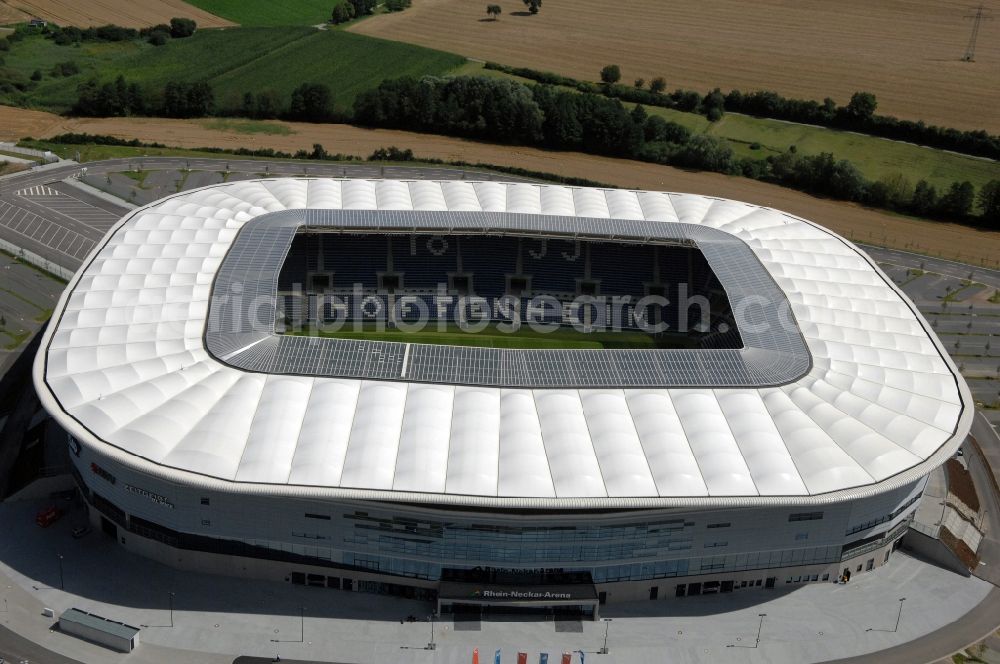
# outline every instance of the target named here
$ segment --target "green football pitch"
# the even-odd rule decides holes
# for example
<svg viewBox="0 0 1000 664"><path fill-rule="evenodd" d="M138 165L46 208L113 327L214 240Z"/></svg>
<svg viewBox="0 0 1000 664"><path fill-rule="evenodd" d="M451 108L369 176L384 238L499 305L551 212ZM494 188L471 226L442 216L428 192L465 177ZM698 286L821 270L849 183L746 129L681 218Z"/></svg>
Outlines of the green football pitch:
<svg viewBox="0 0 1000 664"><path fill-rule="evenodd" d="M327 329L289 330L286 334L360 340L459 346L522 349L619 349L691 348L697 343L690 335L677 333L652 335L641 331L599 331L587 332L569 327L560 327L550 332L532 329L524 324L516 331L505 331L495 324L478 331L464 330L454 324L448 325L441 329L434 323L430 323L420 330L406 330L371 324L357 326L346 322L339 330Z"/></svg>

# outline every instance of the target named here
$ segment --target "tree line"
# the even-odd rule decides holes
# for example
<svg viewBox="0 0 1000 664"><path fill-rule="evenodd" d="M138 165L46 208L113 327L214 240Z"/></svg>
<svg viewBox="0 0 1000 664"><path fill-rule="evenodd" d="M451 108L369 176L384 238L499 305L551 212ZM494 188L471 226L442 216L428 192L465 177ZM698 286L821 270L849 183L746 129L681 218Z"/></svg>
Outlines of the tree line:
<svg viewBox="0 0 1000 664"><path fill-rule="evenodd" d="M840 106L830 97L821 102L784 97L773 91L759 91L745 92L735 89L725 94L717 89L705 95L696 91L680 89L667 93L665 80L661 77L654 78L646 89L644 79L637 79L632 86L620 84L621 72L617 65L609 65L602 69L600 84L528 68L514 67L488 62L485 67L542 83L575 88L579 91L600 94L630 102L704 114L712 121L720 119L726 110L754 116L854 131L880 137L910 142L969 155L1000 159L1000 135L994 135L982 130L959 130L877 114L877 97L869 92L856 92L846 105Z"/></svg>
<svg viewBox="0 0 1000 664"><path fill-rule="evenodd" d="M667 165L741 175L837 199L936 218L967 221L1000 229L1000 181L988 182L977 195L970 182L956 182L941 193L923 179L914 185L901 176L871 182L850 161L834 159L833 154L801 155L794 149L759 159L737 157L727 142L705 134L694 135L685 127L648 113L641 104L629 112L619 99L600 94L571 92L549 85L527 86L512 80L480 77L433 78L390 80L356 98L353 120L364 125L440 133L507 143L514 143L632 158Z"/></svg>
<svg viewBox="0 0 1000 664"><path fill-rule="evenodd" d="M112 24L94 27L83 28L72 26L47 25L36 30L58 45L69 45L85 42L117 42L138 40L142 38L157 46L166 44L168 40L190 37L195 33L198 24L192 19L175 17L170 19L169 24L159 24L138 30Z"/></svg>
<svg viewBox="0 0 1000 664"><path fill-rule="evenodd" d="M377 0L342 0L333 6L330 22L334 24L341 24L360 17L373 14L377 4ZM387 11L394 12L400 11L411 6L412 0L385 0L384 5Z"/></svg>
<svg viewBox="0 0 1000 664"><path fill-rule="evenodd" d="M186 118L222 115L262 119L280 118L308 122L325 122L344 118L334 111L330 88L323 84L305 83L294 89L287 101L271 91L246 92L238 106L220 105L213 89L207 80L195 81L169 81L161 88L155 90L128 80L121 74L113 82L101 82L97 79L88 79L77 87L77 99L72 110L75 115L97 117L134 116L144 115L177 118Z"/></svg>
<svg viewBox="0 0 1000 664"><path fill-rule="evenodd" d="M355 98L352 120L363 125L419 131L636 159L660 164L745 176L837 199L928 217L970 222L1000 229L1000 181L989 182L977 193L970 182L956 182L941 192L924 180L913 183L898 175L871 182L850 161L835 159L832 154L800 155L793 147L786 152L761 158L737 157L726 141L702 134L695 135L683 126L647 112L641 103L628 111L619 99L602 94L567 91L552 85L526 85L512 80L481 77L421 78L406 77L387 81ZM182 118L220 115L322 122L346 118L334 110L329 86L313 82L299 85L286 100L269 91L245 93L238 108L220 107L208 82L171 82L152 95L120 76L113 82L88 81L80 85L75 114L96 116L151 115ZM701 105L717 103L721 94L710 93L716 100L698 100Z"/></svg>

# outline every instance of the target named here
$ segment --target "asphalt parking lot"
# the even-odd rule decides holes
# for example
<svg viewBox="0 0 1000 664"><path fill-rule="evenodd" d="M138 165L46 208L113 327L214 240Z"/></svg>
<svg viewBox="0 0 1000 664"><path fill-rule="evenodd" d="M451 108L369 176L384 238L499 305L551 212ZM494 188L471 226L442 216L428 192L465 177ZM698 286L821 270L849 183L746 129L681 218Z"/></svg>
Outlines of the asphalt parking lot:
<svg viewBox="0 0 1000 664"><path fill-rule="evenodd" d="M0 376L4 373L8 365L24 345L49 317L65 286L63 282L15 259L10 254L0 253Z"/></svg>

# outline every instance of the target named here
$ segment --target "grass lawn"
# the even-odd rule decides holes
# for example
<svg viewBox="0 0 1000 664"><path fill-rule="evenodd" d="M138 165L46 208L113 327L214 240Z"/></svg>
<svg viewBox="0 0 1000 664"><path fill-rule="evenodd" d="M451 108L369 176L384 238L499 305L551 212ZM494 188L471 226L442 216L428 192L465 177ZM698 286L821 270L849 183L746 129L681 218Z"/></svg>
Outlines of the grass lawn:
<svg viewBox="0 0 1000 664"><path fill-rule="evenodd" d="M515 333L503 332L492 325L479 332L466 332L454 325L448 325L445 330L439 331L433 322L421 331L404 331L397 329L378 329L372 324L365 324L361 330L356 330L353 324L347 322L342 329L334 331L292 331L286 333L298 336L315 336L333 338L441 345L525 349L597 349L620 348L644 349L665 348L689 348L693 346L692 340L685 335L667 336L655 339L650 335L637 331L583 333L569 328L563 328L547 333L533 330L525 325Z"/></svg>
<svg viewBox="0 0 1000 664"><path fill-rule="evenodd" d="M309 26L324 23L330 19L334 3L329 0L295 0L291 1L261 0L187 0L194 6L244 26L264 27L269 26Z"/></svg>
<svg viewBox="0 0 1000 664"><path fill-rule="evenodd" d="M334 105L341 110L349 109L358 93L377 86L384 78L443 74L465 63L465 58L450 53L333 30L320 31L307 27L277 27L203 30L186 39L175 40L160 48L141 42L59 46L41 37L29 37L15 44L6 58L8 67L26 78L38 69L45 77L27 93L0 94L0 103L29 106L60 113L68 111L75 101L77 85L92 77L111 82L120 74L144 87L152 98L158 98L168 81L194 82L204 78L213 86L217 107L239 107L245 92L272 91L286 101L295 87L306 82L327 84L332 91ZM68 77L52 77L48 73L57 62L76 61L82 73Z"/></svg>
<svg viewBox="0 0 1000 664"><path fill-rule="evenodd" d="M1000 179L1000 162L981 159L934 149L844 131L729 113L716 123L711 123L702 115L658 107L644 106L647 112L684 126L694 133L704 133L728 140L737 156L758 159L783 152L794 144L800 154L832 153L837 159L845 159L855 164L865 177L873 181L898 173L902 174L914 184L924 178L941 192L956 181L968 180L978 189L989 180ZM523 78L484 68L483 63L470 61L449 73L453 75L483 76L507 78L531 85L535 82ZM624 103L630 111L636 104ZM758 144L760 148L750 149L752 144ZM560 87L568 91L576 91L572 88Z"/></svg>
<svg viewBox="0 0 1000 664"><path fill-rule="evenodd" d="M704 133L728 140L737 154L742 157L761 158L782 152L794 144L800 154L832 153L836 158L851 161L867 179L875 181L899 172L914 184L924 178L940 191L955 181L969 180L978 189L989 180L1000 179L1000 163L909 144L849 132L730 113L714 124L701 115L654 107L645 107L648 112L685 126L693 132ZM749 148L754 143L760 144L758 149Z"/></svg>

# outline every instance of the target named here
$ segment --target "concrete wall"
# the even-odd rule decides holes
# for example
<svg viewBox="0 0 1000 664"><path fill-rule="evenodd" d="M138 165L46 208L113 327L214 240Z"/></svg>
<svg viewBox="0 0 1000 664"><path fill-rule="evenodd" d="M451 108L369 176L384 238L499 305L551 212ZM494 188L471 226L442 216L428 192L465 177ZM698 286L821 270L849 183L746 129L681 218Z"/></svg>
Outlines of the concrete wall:
<svg viewBox="0 0 1000 664"><path fill-rule="evenodd" d="M911 529L906 535L903 542L904 549L944 568L967 577L971 576L971 572L960 560L951 549L946 546L941 540Z"/></svg>

